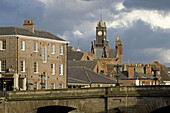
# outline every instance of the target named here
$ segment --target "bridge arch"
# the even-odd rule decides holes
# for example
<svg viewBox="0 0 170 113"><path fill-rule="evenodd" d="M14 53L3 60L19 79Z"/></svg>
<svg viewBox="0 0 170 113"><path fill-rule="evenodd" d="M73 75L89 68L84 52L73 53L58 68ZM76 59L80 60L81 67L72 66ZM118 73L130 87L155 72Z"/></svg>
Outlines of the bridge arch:
<svg viewBox="0 0 170 113"><path fill-rule="evenodd" d="M34 101L36 100L29 101L31 100L27 101L17 101L13 102L15 101L8 102L8 107L7 109L8 113L37 113L38 109L51 106L51 107L53 106L58 107L56 106L61 107L65 107L69 109L75 110L77 111L86 112L85 110L91 110L91 111L93 110L93 106L92 106L85 104L84 104L77 99L63 99L59 100L38 100Z"/></svg>

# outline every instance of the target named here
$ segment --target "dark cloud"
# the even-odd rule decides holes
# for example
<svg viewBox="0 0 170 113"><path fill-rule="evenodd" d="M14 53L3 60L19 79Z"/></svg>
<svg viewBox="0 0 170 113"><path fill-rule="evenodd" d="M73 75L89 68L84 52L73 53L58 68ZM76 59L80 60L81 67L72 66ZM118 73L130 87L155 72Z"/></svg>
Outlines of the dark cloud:
<svg viewBox="0 0 170 113"><path fill-rule="evenodd" d="M90 51L91 41L95 40L95 28L97 23L100 19L101 9L100 11L100 6L102 6L103 19L108 27L109 21L114 21L113 15L118 15L121 20L124 15L119 15L123 12L130 12L134 9L149 9L147 10L154 9L164 11L165 9L165 14L169 9L170 3L169 1L161 0L124 0L123 5L127 8L119 11L115 10L115 5L122 2L123 0L68 0L55 0L52 2L47 2L47 4L40 2L40 0L0 0L0 26L13 26L22 27L23 21L26 19L32 19L35 25L35 29L48 31L63 38L67 39L70 43L69 45L75 46L77 50L78 40L80 45L80 49L83 50ZM152 29L150 24L145 22L138 20L132 23L134 25L126 27L108 28L108 39L110 44L110 48L114 48L115 44L116 37L120 37L122 41L124 48L124 62L127 63L129 58L131 62L140 63L150 63L154 60L161 60L159 53L152 51L152 48L158 49L162 47L165 51L169 49L170 33L169 29L164 30L160 28ZM74 36L73 31L78 30L82 33L82 37ZM151 51L149 55L149 53L145 53L147 49Z"/></svg>
<svg viewBox="0 0 170 113"><path fill-rule="evenodd" d="M159 28L152 30L151 26L147 23L144 22L140 20L137 20L133 25L133 26L128 29L124 30L123 32L119 29L114 29L111 31L115 31L115 35L120 37L120 38L122 41L124 48L124 60L126 63L129 59L131 62L138 63L150 63L156 60L162 61L163 55L163 53L161 57L160 52L162 51L154 51L159 49L164 50L168 50L169 48L170 37L170 32L167 32ZM149 50L147 51L144 50Z"/></svg>

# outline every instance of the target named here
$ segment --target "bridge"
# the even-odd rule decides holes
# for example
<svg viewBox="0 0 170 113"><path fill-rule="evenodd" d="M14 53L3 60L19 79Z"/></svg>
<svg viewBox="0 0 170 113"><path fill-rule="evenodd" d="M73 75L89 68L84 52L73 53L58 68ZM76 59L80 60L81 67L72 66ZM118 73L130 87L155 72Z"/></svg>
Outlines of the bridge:
<svg viewBox="0 0 170 113"><path fill-rule="evenodd" d="M73 113L147 113L159 111L169 108L170 104L170 86L135 86L137 87L131 86L121 86L119 87L103 87L93 88L71 89L67 89L45 90L41 90L19 91L15 91L7 92L7 95L5 97L1 97L0 104L0 113L45 113L48 109L48 113L52 112L53 113L68 113L66 112Z"/></svg>

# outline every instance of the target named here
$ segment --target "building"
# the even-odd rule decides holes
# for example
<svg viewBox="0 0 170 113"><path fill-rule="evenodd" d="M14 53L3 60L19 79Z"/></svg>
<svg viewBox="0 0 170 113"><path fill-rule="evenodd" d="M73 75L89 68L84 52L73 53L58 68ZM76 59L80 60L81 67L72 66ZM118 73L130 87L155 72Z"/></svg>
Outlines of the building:
<svg viewBox="0 0 170 113"><path fill-rule="evenodd" d="M116 82L115 81L103 76L99 74L94 72L95 71L90 70L85 67L69 67L68 70L68 88L75 88L90 87L106 87L115 86Z"/></svg>
<svg viewBox="0 0 170 113"><path fill-rule="evenodd" d="M101 20L97 23L96 32L96 39L94 40L94 44L92 41L91 49L91 53L94 54L95 58L95 60L101 62L101 63L112 64L123 64L123 44L122 46L121 41L118 37L116 38L115 49L110 49L109 46L109 41L107 39L107 29L106 24L102 19L102 15L100 19Z"/></svg>
<svg viewBox="0 0 170 113"><path fill-rule="evenodd" d="M38 89L47 89L66 88L67 63L67 46L68 42L46 31L44 31L34 30L34 24L32 20L25 20L23 24L24 28L12 27L0 27L0 85L1 89L0 90L7 89L5 90L24 89L22 90L31 89L29 90Z"/></svg>

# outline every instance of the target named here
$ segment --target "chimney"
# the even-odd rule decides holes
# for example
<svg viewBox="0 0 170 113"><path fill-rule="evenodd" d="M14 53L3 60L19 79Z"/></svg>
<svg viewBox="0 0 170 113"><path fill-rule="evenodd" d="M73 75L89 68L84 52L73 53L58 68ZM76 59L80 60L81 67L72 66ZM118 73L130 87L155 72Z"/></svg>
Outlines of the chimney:
<svg viewBox="0 0 170 113"><path fill-rule="evenodd" d="M34 31L34 24L32 20L24 20L24 24L23 25L25 29L30 29L33 33Z"/></svg>
<svg viewBox="0 0 170 113"><path fill-rule="evenodd" d="M107 58L109 58L109 46L106 47L106 53L107 51L106 55L107 53Z"/></svg>
<svg viewBox="0 0 170 113"><path fill-rule="evenodd" d="M134 78L134 66L130 65L132 66L128 66L128 78Z"/></svg>
<svg viewBox="0 0 170 113"><path fill-rule="evenodd" d="M116 39L116 49L117 49L119 44L121 44L121 41L118 36Z"/></svg>
<svg viewBox="0 0 170 113"><path fill-rule="evenodd" d="M150 65L148 64L146 67L146 74L150 75L151 77L152 75L152 70Z"/></svg>

